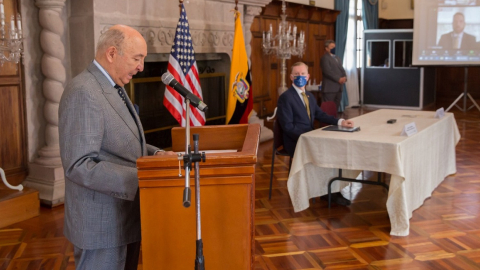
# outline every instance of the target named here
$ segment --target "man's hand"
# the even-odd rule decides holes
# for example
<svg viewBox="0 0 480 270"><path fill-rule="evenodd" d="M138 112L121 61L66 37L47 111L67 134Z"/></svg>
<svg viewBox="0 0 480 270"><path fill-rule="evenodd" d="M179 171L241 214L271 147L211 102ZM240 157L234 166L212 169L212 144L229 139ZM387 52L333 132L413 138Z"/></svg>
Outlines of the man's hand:
<svg viewBox="0 0 480 270"><path fill-rule="evenodd" d="M154 155L174 155L176 156L177 154L175 152L171 151L159 151Z"/></svg>
<svg viewBox="0 0 480 270"><path fill-rule="evenodd" d="M341 124L341 126L346 127L354 127L354 122L350 120L343 120Z"/></svg>
<svg viewBox="0 0 480 270"><path fill-rule="evenodd" d="M347 80L347 78L345 77L341 77L338 82L340 83L338 84L344 84Z"/></svg>

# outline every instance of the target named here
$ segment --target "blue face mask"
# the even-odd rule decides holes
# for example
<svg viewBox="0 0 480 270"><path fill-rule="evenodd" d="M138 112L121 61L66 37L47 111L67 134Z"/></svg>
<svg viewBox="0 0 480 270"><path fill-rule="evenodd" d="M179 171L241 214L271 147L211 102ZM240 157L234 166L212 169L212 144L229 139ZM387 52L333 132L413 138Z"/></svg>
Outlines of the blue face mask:
<svg viewBox="0 0 480 270"><path fill-rule="evenodd" d="M303 76L299 75L300 76L295 76L293 82L297 87L304 87L307 83L307 76Z"/></svg>
<svg viewBox="0 0 480 270"><path fill-rule="evenodd" d="M335 49L337 48L332 48L330 51L331 54L335 54Z"/></svg>

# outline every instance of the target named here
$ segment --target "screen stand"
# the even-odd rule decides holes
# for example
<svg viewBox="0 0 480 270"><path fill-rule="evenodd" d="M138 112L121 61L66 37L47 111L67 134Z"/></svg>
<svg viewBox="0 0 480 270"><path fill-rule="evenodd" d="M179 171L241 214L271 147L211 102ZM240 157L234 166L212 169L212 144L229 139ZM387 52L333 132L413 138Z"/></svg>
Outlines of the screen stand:
<svg viewBox="0 0 480 270"><path fill-rule="evenodd" d="M468 78L468 69L466 66L465 69L464 89L464 91L457 98L446 110L447 113L454 105L463 112L466 112L474 107L476 107L480 112L480 106L479 106L468 92L467 88ZM463 97L463 108L459 107L456 103ZM472 101L474 105L471 105L471 106L467 108L467 97Z"/></svg>

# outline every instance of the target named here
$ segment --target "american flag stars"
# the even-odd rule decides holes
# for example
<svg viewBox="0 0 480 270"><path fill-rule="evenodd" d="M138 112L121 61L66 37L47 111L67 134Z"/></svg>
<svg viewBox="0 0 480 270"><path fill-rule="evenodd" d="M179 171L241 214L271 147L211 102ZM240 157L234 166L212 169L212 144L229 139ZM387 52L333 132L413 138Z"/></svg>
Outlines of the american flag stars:
<svg viewBox="0 0 480 270"><path fill-rule="evenodd" d="M202 92L199 79L198 71L195 59L195 51L194 51L185 9L184 9L182 4L181 14L178 22L169 60L168 71L186 88L197 96L202 98ZM175 119L180 123L182 127L186 125L186 111L183 97L176 93L170 86L166 86L166 90L164 98L164 105L170 112ZM190 105L192 116L190 119L190 124L197 126L205 125L206 120L205 113Z"/></svg>
<svg viewBox="0 0 480 270"><path fill-rule="evenodd" d="M172 53L176 59L178 59L180 65L182 69L183 73L187 74L194 60L194 52L192 42L192 40L189 29L189 25L187 21L187 16L182 15L177 25L176 34L174 42L174 46L172 48ZM182 13L183 15L185 11L183 8Z"/></svg>

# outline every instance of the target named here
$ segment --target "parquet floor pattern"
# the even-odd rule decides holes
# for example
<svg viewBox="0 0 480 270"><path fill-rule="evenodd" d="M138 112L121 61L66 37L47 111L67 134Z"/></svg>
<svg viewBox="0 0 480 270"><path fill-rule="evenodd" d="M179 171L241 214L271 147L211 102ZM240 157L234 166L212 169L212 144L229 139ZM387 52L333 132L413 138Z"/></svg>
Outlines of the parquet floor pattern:
<svg viewBox="0 0 480 270"><path fill-rule="evenodd" d="M260 145L256 173L255 228L255 270L334 269L480 269L480 112L471 110L467 114L454 110L458 126L462 137L457 147L457 174L447 177L419 209L414 212L411 221L410 235L406 237L389 236L390 224L385 204L388 192L378 186L363 186L350 207L334 205L329 210L325 202L317 199L308 210L297 213L293 211L286 185L288 173L288 158L275 158L272 200L268 200L268 194L271 164L272 141ZM74 269L73 248L63 235L63 206L51 209L41 207L41 216L0 229L0 270ZM361 109L350 109L345 112L348 118L364 113ZM138 269L142 269L141 258Z"/></svg>

